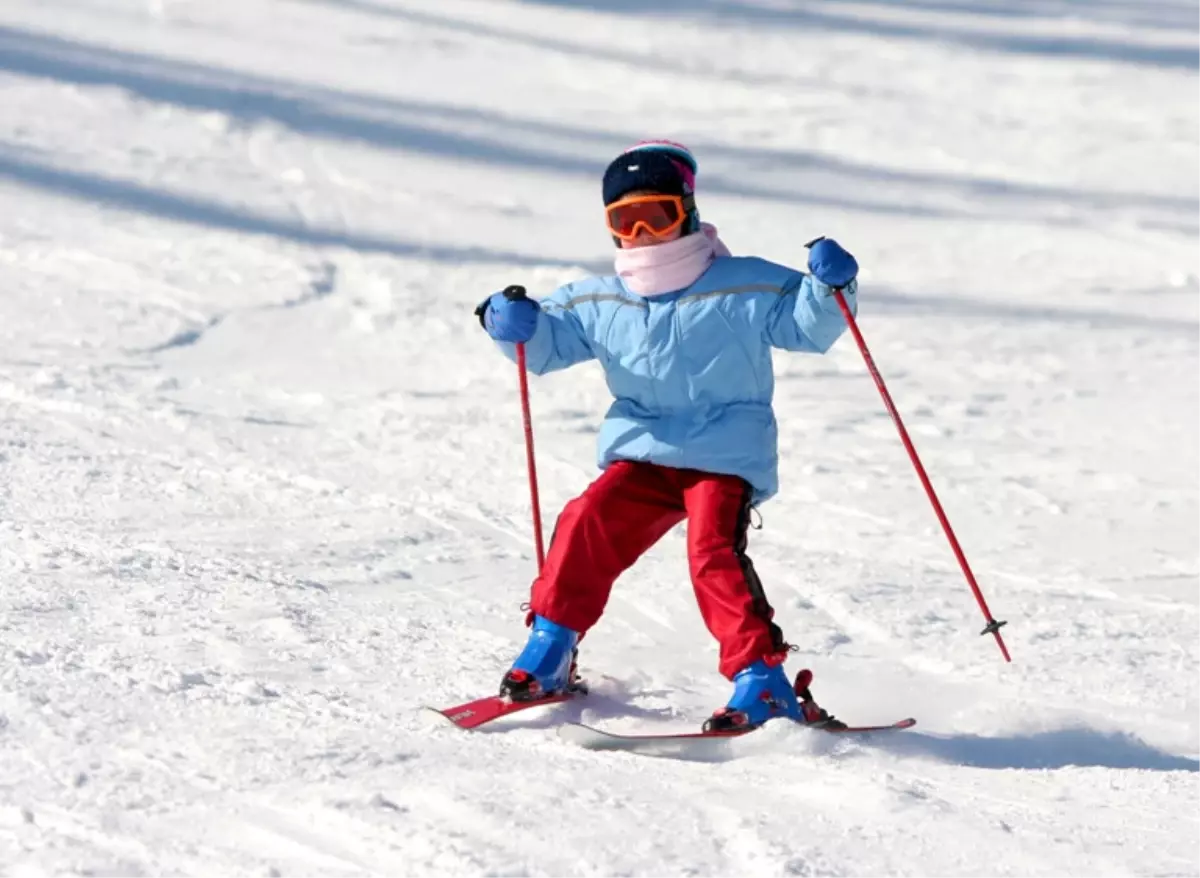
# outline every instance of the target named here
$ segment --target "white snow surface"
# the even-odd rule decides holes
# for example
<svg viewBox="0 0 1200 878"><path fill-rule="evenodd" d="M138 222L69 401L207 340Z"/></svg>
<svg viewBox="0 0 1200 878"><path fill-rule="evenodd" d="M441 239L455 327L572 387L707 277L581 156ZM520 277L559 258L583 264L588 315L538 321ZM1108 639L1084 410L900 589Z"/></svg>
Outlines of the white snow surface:
<svg viewBox="0 0 1200 878"><path fill-rule="evenodd" d="M1198 12L1192 0L811 0L485 0L3 0L0 24L0 875L1191 875L1200 874L1200 522ZM525 639L522 605L535 569L516 372L480 330L471 308L491 291L519 282L538 293L611 264L599 201L599 173L617 151L646 136L680 139L700 158L699 207L733 249L804 267L804 241L834 235L861 260L861 326L1004 633L1014 661L1003 663L850 335L825 356L777 355L783 493L765 505L750 550L781 623L824 706L852 722L918 717L916 729L868 742L769 727L705 762L586 752L557 740L554 725L571 719L622 732L692 730L730 694L691 595L681 527L624 576L580 656L593 695L464 734L419 710L490 694ZM531 382L545 524L595 476L593 441L608 395L594 363Z"/></svg>

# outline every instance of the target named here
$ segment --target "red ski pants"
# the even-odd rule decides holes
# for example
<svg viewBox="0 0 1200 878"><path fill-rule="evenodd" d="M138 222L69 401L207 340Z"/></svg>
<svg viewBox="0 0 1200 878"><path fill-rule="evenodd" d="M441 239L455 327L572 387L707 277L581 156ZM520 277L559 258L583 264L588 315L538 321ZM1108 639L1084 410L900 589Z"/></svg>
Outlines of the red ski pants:
<svg viewBox="0 0 1200 878"><path fill-rule="evenodd" d="M536 614L583 634L600 619L615 580L675 525L687 518L687 545L690 573L699 608L707 627L720 644L719 671L728 678L760 658L775 664L783 661L787 648L746 550L750 508L750 486L739 477L670 468L642 462L618 461L609 466L581 495L568 503L558 519L543 570L532 586L531 610Z"/></svg>

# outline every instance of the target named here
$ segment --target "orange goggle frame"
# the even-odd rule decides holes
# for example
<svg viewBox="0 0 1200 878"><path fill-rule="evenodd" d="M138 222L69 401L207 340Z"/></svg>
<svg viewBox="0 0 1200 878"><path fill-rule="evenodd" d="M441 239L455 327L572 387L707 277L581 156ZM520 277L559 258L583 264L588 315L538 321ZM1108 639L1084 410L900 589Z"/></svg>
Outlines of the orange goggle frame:
<svg viewBox="0 0 1200 878"><path fill-rule="evenodd" d="M636 239L641 229L656 237L665 237L681 227L694 204L694 197L660 194L650 194L624 198L606 207L607 226L611 234L623 241L632 241Z"/></svg>

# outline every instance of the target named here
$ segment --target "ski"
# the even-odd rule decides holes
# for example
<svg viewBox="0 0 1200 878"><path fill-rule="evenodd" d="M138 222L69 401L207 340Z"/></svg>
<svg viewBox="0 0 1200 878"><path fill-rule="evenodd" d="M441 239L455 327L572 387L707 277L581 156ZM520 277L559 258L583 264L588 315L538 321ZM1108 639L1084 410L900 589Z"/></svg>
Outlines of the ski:
<svg viewBox="0 0 1200 878"><path fill-rule="evenodd" d="M458 727L467 730L474 729L492 721L530 708L559 703L572 699L582 692L567 692L548 696L529 701L515 701L499 696L490 696L447 708L426 707L426 709L440 715Z"/></svg>
<svg viewBox="0 0 1200 878"><path fill-rule="evenodd" d="M706 755L717 755L725 751L725 739L745 736L763 727L706 732L697 732L666 734L616 734L578 723L566 723L558 728L559 739L587 749L602 751L621 751L653 756L702 758ZM897 731L910 728L917 723L914 718L906 718L890 724L836 728L813 726L814 730L840 735L850 735Z"/></svg>

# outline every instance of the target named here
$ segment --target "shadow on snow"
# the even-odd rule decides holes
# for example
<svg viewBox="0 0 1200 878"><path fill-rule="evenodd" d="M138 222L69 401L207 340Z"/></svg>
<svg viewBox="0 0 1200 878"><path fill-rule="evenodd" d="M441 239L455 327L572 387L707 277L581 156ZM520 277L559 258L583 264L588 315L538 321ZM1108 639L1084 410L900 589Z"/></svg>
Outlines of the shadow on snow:
<svg viewBox="0 0 1200 878"><path fill-rule="evenodd" d="M881 742L882 748L899 755L926 757L952 764L985 769L1056 769L1070 767L1089 767L1159 771L1200 771L1200 761L1161 750L1128 733L1106 732L1084 727L1072 727L1040 732L993 737L964 734L942 736L912 731L896 734Z"/></svg>
<svg viewBox="0 0 1200 878"><path fill-rule="evenodd" d="M1197 26L1194 4L1163 4L1152 12L1145 8L1148 4L1132 0L1122 3L1097 0L1075 0L969 3L964 0L920 0L916 3L882 0L855 2L852 9L839 9L836 2L785 9L742 0L672 0L651 4L636 0L523 0L529 4L625 14L677 15L682 17L716 19L724 23L776 28L795 28L807 41L833 33L856 33L879 37L958 45L974 50L1075 60L1094 60L1186 70L1200 70L1200 50L1191 46L1146 44L1116 37L1072 34L1067 28L1052 33L1006 32L997 28L998 22L1023 18L1047 21L1084 19L1097 24L1167 29L1194 34ZM871 15L871 7L911 12L915 9L935 13L979 16L984 20L968 25L958 21L892 15Z"/></svg>

